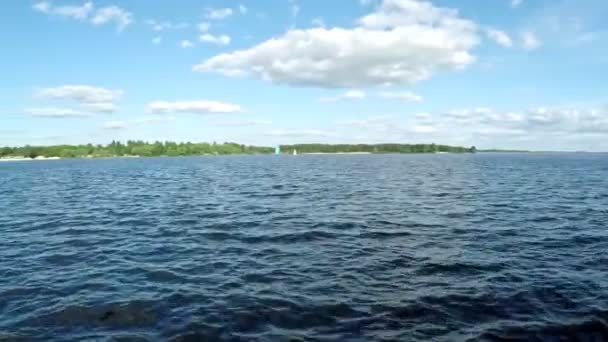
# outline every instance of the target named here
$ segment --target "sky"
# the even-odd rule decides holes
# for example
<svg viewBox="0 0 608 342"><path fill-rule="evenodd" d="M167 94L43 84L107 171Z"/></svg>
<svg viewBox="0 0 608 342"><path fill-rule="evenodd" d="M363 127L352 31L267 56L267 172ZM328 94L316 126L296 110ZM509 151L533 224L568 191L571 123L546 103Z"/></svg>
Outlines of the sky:
<svg viewBox="0 0 608 342"><path fill-rule="evenodd" d="M484 148L579 151L608 151L608 6L608 0L270 0L149 0L43 1L13 0L2 3L0 26L0 146L106 143L115 140L230 142L269 146L286 143L435 143Z"/></svg>

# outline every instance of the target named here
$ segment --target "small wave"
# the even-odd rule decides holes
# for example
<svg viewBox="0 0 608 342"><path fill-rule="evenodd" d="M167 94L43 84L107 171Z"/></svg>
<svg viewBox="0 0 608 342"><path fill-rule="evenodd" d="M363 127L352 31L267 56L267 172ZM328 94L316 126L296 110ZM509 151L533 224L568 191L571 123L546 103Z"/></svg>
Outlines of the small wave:
<svg viewBox="0 0 608 342"><path fill-rule="evenodd" d="M536 341L540 342L549 341L587 341L591 342L598 341L608 341L608 318L605 314L600 316L584 320L565 323L533 324L509 325L505 325L501 327L489 329L470 341Z"/></svg>
<svg viewBox="0 0 608 342"><path fill-rule="evenodd" d="M157 314L151 303L133 301L133 302L100 306L69 306L57 311L39 317L35 317L21 323L20 325L74 328L78 327L97 326L120 328L149 327L157 324Z"/></svg>
<svg viewBox="0 0 608 342"><path fill-rule="evenodd" d="M387 239L403 237L410 236L412 235L412 233L405 231L367 231L369 232L364 232L359 235L359 237L366 239Z"/></svg>
<svg viewBox="0 0 608 342"><path fill-rule="evenodd" d="M241 241L248 243L254 244L261 243L292 243L307 242L321 240L331 240L339 237L341 235L325 231L305 231L307 232L295 233L266 235L254 236L250 236L242 237Z"/></svg>
<svg viewBox="0 0 608 342"><path fill-rule="evenodd" d="M75 253L63 254L55 253L57 254L52 254L44 257L44 261L49 264L53 266L68 266L80 262L80 257L79 253Z"/></svg>
<svg viewBox="0 0 608 342"><path fill-rule="evenodd" d="M536 216L538 217L534 217L529 221L533 222L538 223L543 223L559 221L559 218L551 216Z"/></svg>
<svg viewBox="0 0 608 342"><path fill-rule="evenodd" d="M439 263L427 263L420 266L415 273L422 276L428 276L438 274L443 274L458 275L465 274L469 275L478 274L482 274L486 272L500 272L504 267L504 265L496 263L490 264L483 264L463 263L458 262L454 263L449 263L445 264Z"/></svg>

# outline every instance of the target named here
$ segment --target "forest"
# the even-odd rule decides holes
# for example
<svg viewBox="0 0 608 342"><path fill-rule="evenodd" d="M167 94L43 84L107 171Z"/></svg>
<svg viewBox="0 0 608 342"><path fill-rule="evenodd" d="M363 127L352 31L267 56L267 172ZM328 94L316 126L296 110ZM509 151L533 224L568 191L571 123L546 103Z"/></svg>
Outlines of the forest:
<svg viewBox="0 0 608 342"><path fill-rule="evenodd" d="M288 152L295 150L299 153L354 153L358 152L377 153L399 153L403 154L410 153L435 153L439 152L454 153L475 153L477 148L473 147L468 148L464 147L432 144L298 144L296 145L282 145L281 148L283 151Z"/></svg>
<svg viewBox="0 0 608 342"><path fill-rule="evenodd" d="M22 157L29 158L44 157L77 158L89 157L93 158L131 156L151 157L160 156L185 156L218 155L270 154L275 152L275 147L251 146L229 142L221 143L192 143L160 142L128 141L124 143L116 140L106 145L95 145L91 144L79 145L32 146L12 147L0 147L0 157ZM300 153L352 153L356 152L373 153L435 153L439 152L458 153L472 153L476 152L475 146L470 148L431 144L340 144L336 145L328 144L296 144L294 145L281 145L281 150L285 153L291 153L293 149Z"/></svg>

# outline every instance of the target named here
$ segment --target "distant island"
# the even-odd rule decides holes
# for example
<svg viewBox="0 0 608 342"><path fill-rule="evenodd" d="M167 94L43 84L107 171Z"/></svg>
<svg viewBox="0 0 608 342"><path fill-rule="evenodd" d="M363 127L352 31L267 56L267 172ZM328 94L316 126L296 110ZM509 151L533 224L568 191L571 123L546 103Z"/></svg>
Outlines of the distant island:
<svg viewBox="0 0 608 342"><path fill-rule="evenodd" d="M275 147L251 146L228 142L219 144L215 143L189 143L129 141L125 143L113 141L106 145L68 145L5 147L0 148L0 158L5 160L28 159L85 158L134 157L187 156L216 155L236 155L269 154L275 153ZM474 153L478 150L474 147L462 147L433 144L296 144L292 145L280 145L280 149L286 153L290 153L294 150L301 154L352 154L359 153L380 154L397 153L402 154L425 153Z"/></svg>

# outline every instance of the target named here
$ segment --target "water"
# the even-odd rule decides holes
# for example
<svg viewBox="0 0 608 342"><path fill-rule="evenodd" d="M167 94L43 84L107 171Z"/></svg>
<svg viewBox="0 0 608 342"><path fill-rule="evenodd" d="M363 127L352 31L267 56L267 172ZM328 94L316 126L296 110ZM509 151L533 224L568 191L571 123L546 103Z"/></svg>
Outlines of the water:
<svg viewBox="0 0 608 342"><path fill-rule="evenodd" d="M197 341L201 340L440 341L494 340L599 341L608 339L608 156L600 154L464 155L273 156L44 161L0 164L0 340L24 340Z"/></svg>

